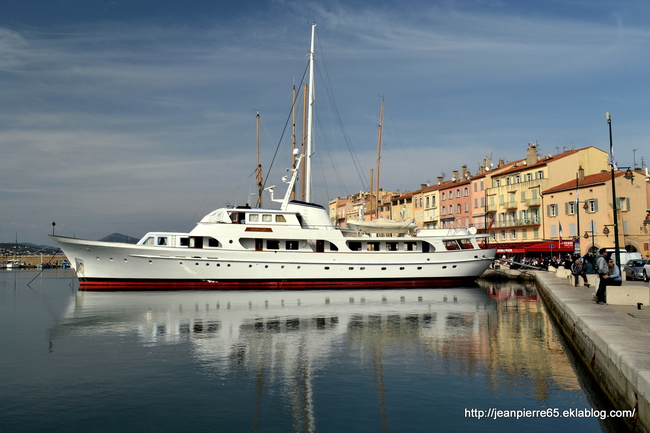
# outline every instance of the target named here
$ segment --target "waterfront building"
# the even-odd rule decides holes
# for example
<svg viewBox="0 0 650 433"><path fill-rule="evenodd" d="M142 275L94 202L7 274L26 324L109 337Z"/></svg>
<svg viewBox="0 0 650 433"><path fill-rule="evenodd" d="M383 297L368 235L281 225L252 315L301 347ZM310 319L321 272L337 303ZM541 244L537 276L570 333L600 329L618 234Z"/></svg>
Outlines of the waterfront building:
<svg viewBox="0 0 650 433"><path fill-rule="evenodd" d="M499 245L498 253L507 254L557 256L574 253L587 254L595 249L614 246L611 182L609 154L592 146L566 150L555 155L539 156L537 144L528 143L526 158L508 162L500 159L495 168L489 157L483 160L476 175L471 175L466 166L452 173L452 179L446 180L440 175L434 185L420 185L420 189L403 193L384 192L380 201L380 216L392 220L414 218L420 229L474 227L483 232L490 232ZM633 180L626 179L624 173L616 172L616 189L618 198L619 244L629 251L640 251L644 257L650 258L650 177L647 173L637 171ZM365 220L372 219L368 203L375 194L360 192L345 199L330 200L330 215L337 226L344 227L346 219L358 219L360 206ZM611 230L609 236L602 233L606 226Z"/></svg>
<svg viewBox="0 0 650 433"><path fill-rule="evenodd" d="M573 149L554 155L549 154L545 157L540 157L537 153L537 145L529 142L526 158L504 165L498 173L491 174L490 187L486 189L487 215L491 234L500 244L500 253L533 253L560 254L573 252L573 244L567 232L565 242L559 242L559 224L553 233L552 228L545 224L545 216L550 212L555 211L553 207L545 208L542 193L551 187L575 179L576 174L581 167L585 174L593 174L608 170L608 154L594 147L588 147L581 149Z"/></svg>
<svg viewBox="0 0 650 433"><path fill-rule="evenodd" d="M613 223L612 188L611 170L586 176L583 170L579 170L577 178L552 187L542 192L547 211L545 226L552 240L561 238L572 241L576 253L593 255L599 248L615 246ZM617 213L619 242L620 248L630 252L639 252L646 258L650 258L650 223L646 223L646 218L649 214L648 195L650 188L650 181L643 172L630 170L626 172L615 171L615 186L617 198ZM564 233L559 233L562 226Z"/></svg>
<svg viewBox="0 0 650 433"><path fill-rule="evenodd" d="M439 196L439 184L428 186L422 189L422 193L424 200L424 214L422 223L424 229L437 229L439 222L439 214L438 210Z"/></svg>

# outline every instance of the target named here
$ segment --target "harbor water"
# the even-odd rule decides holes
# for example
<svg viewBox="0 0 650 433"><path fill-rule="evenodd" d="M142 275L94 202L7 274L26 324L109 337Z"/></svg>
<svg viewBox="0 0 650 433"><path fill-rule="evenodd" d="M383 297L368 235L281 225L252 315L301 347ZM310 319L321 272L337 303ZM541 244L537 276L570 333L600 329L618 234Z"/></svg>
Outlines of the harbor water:
<svg viewBox="0 0 650 433"><path fill-rule="evenodd" d="M0 431L5 432L247 432L429 432L433 431L546 432L556 429L575 432L623 432L621 422L601 415L613 408L599 398L599 388L581 371L531 284L482 282L471 288L402 290L177 292L101 293L77 291L78 283L70 270L0 270Z"/></svg>

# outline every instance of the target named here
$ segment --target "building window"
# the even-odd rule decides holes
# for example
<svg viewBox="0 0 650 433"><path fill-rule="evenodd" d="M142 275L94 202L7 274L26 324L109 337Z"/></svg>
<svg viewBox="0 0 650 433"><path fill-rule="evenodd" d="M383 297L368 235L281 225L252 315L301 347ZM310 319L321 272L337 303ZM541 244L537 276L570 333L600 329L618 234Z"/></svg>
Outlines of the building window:
<svg viewBox="0 0 650 433"><path fill-rule="evenodd" d="M626 212L630 211L630 198L618 197L618 209L623 212Z"/></svg>
<svg viewBox="0 0 650 433"><path fill-rule="evenodd" d="M576 213L576 202L574 201L569 202L565 203L565 210L567 215L575 215Z"/></svg>
<svg viewBox="0 0 650 433"><path fill-rule="evenodd" d="M557 210L557 204L551 204L547 206L547 216L552 217L554 217L558 215Z"/></svg>
<svg viewBox="0 0 650 433"><path fill-rule="evenodd" d="M544 173L541 169L540 171L537 171L536 175L537 179L543 179L544 177Z"/></svg>
<svg viewBox="0 0 650 433"><path fill-rule="evenodd" d="M598 199L592 199L586 201L587 207L586 212L589 213L594 213L598 211Z"/></svg>

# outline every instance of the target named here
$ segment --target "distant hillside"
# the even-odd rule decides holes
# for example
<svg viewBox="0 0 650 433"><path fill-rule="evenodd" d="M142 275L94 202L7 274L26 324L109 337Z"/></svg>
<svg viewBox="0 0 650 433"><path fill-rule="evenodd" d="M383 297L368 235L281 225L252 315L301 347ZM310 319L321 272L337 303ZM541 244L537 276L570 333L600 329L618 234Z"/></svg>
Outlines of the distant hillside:
<svg viewBox="0 0 650 433"><path fill-rule="evenodd" d="M109 235L108 235L103 238L99 239L100 241L113 242L117 242L135 244L140 240L139 238L135 238L130 236L118 233L113 233Z"/></svg>
<svg viewBox="0 0 650 433"><path fill-rule="evenodd" d="M21 244L9 243L0 243L0 255L4 256L11 255L18 255L47 254L52 254L58 250L57 246L36 245L28 243Z"/></svg>

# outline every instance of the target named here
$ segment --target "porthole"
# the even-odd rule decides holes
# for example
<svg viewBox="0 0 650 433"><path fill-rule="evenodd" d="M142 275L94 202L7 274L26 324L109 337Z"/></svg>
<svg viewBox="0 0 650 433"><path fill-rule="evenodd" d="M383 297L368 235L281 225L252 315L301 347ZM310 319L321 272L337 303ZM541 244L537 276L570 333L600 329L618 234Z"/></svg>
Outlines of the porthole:
<svg viewBox="0 0 650 433"><path fill-rule="evenodd" d="M422 270L422 267L417 267L417 270Z"/></svg>
<svg viewBox="0 0 650 433"><path fill-rule="evenodd" d="M442 266L442 269L446 269L447 268L446 264L445 266Z"/></svg>
<svg viewBox="0 0 650 433"><path fill-rule="evenodd" d="M354 267L349 267L349 270L354 270Z"/></svg>
<svg viewBox="0 0 650 433"><path fill-rule="evenodd" d="M324 267L325 270L329 270L331 268L329 267Z"/></svg>
<svg viewBox="0 0 650 433"><path fill-rule="evenodd" d="M388 268L385 267L381 267L381 270L384 271Z"/></svg>
<svg viewBox="0 0 650 433"><path fill-rule="evenodd" d="M400 270L404 270L406 268L404 267L400 267Z"/></svg>

